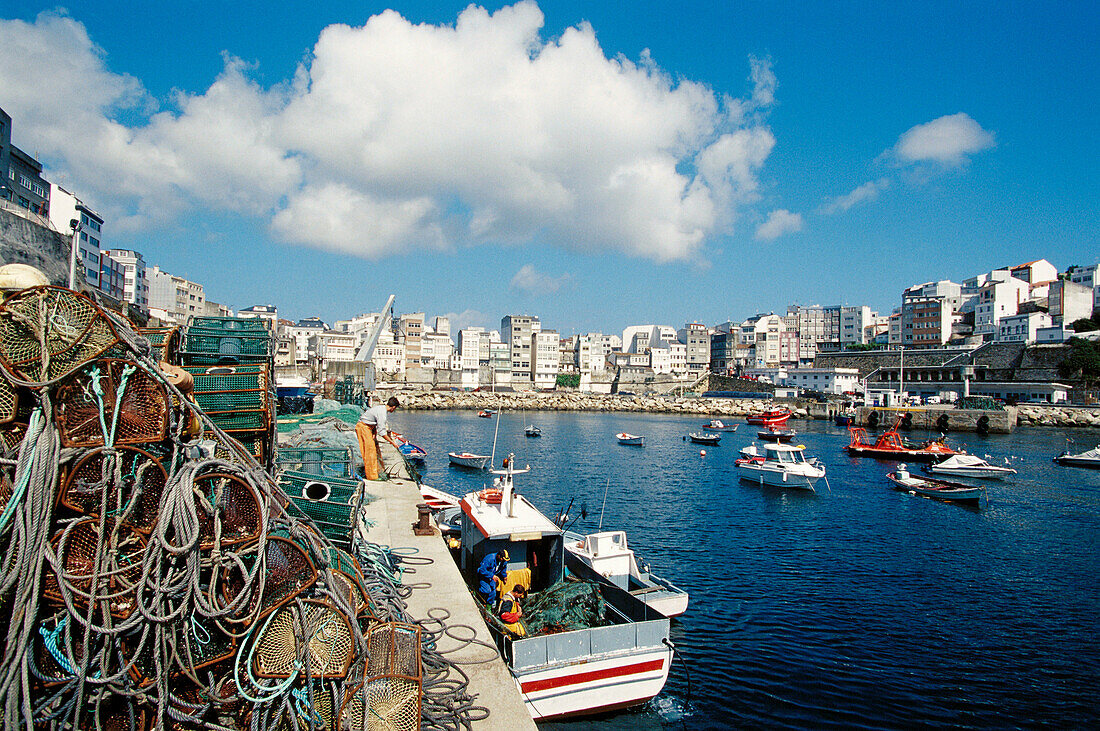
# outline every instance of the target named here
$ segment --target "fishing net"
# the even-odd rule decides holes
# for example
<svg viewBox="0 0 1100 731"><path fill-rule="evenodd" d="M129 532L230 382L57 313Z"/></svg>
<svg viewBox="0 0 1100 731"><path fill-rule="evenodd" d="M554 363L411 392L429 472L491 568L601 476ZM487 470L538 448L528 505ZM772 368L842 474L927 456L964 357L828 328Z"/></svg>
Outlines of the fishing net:
<svg viewBox="0 0 1100 731"><path fill-rule="evenodd" d="M217 542L224 546L247 542L258 538L262 529L260 499L254 487L237 476L220 473L210 473L194 479L194 488L199 524L200 546L204 548L213 548Z"/></svg>
<svg viewBox="0 0 1100 731"><path fill-rule="evenodd" d="M16 418L18 411L18 395L14 386L4 377L0 376L0 424L7 424L11 422Z"/></svg>
<svg viewBox="0 0 1100 731"><path fill-rule="evenodd" d="M106 506L107 516L124 522L140 532L149 533L157 521L160 501L167 479L167 473L159 460L148 452L136 447L120 447L116 450L96 449L88 452L75 463L63 481L58 500L65 507L86 515L100 515L101 506Z"/></svg>
<svg viewBox="0 0 1100 731"><path fill-rule="evenodd" d="M90 602L94 604L98 614L106 606L111 616L118 620L126 619L136 607L136 592L142 573L142 559L147 543L143 536L126 526L113 526L108 520L101 534L98 519L86 518L77 521L55 536L51 543L61 574L57 573L52 565L48 567L44 577L43 595L61 603L67 598L82 611L76 618L81 622ZM95 623L100 624L106 621L101 615Z"/></svg>
<svg viewBox="0 0 1100 731"><path fill-rule="evenodd" d="M179 345L180 332L178 327L168 327L158 328L137 328L135 332L145 338L150 343L150 356L154 361L175 364Z"/></svg>
<svg viewBox="0 0 1100 731"><path fill-rule="evenodd" d="M347 695L341 713L341 722L351 728L411 730L420 728L422 684L420 627L399 623L379 623L370 628L367 638L368 650L367 680Z"/></svg>
<svg viewBox="0 0 1100 731"><path fill-rule="evenodd" d="M265 571L258 590L253 593L246 612L240 612L244 615L261 617L290 599L299 595L315 582L318 574L305 549L297 543L281 536L269 536L265 549ZM225 589L224 600L227 607L245 588L244 576L235 571L226 576L223 582Z"/></svg>
<svg viewBox="0 0 1100 731"><path fill-rule="evenodd" d="M524 622L529 635L543 635L578 630L610 624L606 617L606 604L596 583L587 581L564 580L537 594L532 594L524 608Z"/></svg>
<svg viewBox="0 0 1100 731"><path fill-rule="evenodd" d="M140 367L121 359L99 359L66 378L58 387L54 413L61 435L62 444L67 447L89 447L102 446L108 441L114 444L133 444L161 441L166 437L169 412L169 401L166 389L150 374Z"/></svg>
<svg viewBox="0 0 1100 731"><path fill-rule="evenodd" d="M303 600L282 606L272 614L264 628L257 636L254 651L254 672L260 677L286 678L291 676L300 661L308 662L308 674L313 677L341 678L345 676L353 658L354 647L352 629L347 619L330 603L320 600Z"/></svg>
<svg viewBox="0 0 1100 731"><path fill-rule="evenodd" d="M37 287L14 293L0 305L0 365L19 378L34 385L45 385L69 374L119 343L119 336L111 320L88 298L66 289L54 287Z"/></svg>

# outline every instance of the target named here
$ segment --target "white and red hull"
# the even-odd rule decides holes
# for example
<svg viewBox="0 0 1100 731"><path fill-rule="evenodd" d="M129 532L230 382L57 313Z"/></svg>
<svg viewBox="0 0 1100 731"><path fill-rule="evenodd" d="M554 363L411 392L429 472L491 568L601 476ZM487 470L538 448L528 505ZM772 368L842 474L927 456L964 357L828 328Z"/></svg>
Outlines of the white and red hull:
<svg viewBox="0 0 1100 731"><path fill-rule="evenodd" d="M460 498L422 483L419 487L422 497L431 510L435 511L459 506Z"/></svg>
<svg viewBox="0 0 1100 731"><path fill-rule="evenodd" d="M791 417L792 413L789 412L785 413L772 413L748 416L745 422L751 425L756 425L772 427L784 426Z"/></svg>
<svg viewBox="0 0 1100 731"><path fill-rule="evenodd" d="M672 660L672 651L666 648L654 648L650 650L605 658L594 657L588 661L526 671L512 671L517 684L534 721L547 720L605 712L641 704L656 696L665 685Z"/></svg>

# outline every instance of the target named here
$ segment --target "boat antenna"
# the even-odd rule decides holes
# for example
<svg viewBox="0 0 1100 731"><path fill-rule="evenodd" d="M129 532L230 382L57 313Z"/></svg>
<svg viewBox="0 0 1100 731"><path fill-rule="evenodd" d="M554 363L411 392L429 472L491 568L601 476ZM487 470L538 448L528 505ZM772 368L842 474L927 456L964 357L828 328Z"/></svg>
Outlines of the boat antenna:
<svg viewBox="0 0 1100 731"><path fill-rule="evenodd" d="M603 501L601 507L601 512L598 530L602 530L602 524L604 515L604 511L606 504L606 498L610 482L610 475L608 478L603 497Z"/></svg>
<svg viewBox="0 0 1100 731"><path fill-rule="evenodd" d="M492 451L491 456L491 464L495 466L495 452L497 445L497 438L499 430L500 413L501 409L498 409L496 415L496 422L494 430L494 435Z"/></svg>

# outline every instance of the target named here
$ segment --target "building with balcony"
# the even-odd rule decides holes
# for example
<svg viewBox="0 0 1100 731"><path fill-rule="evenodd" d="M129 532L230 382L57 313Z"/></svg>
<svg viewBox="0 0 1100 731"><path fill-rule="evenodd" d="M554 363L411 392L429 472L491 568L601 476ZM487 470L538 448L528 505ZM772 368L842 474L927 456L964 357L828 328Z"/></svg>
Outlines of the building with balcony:
<svg viewBox="0 0 1100 731"><path fill-rule="evenodd" d="M148 310L149 286L146 274L146 264L141 254L135 251L120 249L109 249L101 252L101 256L106 256L119 263L123 271L123 299L143 310Z"/></svg>

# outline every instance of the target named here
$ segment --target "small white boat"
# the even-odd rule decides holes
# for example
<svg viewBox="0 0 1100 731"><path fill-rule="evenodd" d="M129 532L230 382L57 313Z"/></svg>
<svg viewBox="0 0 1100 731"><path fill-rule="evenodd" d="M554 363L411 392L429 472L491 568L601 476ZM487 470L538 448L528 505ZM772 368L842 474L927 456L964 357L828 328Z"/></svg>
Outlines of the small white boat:
<svg viewBox="0 0 1100 731"><path fill-rule="evenodd" d="M942 462L932 464L925 469L932 473L962 477L988 479L1002 479L1008 475L1017 473L1016 469L992 465L977 456L962 454L953 456Z"/></svg>
<svg viewBox="0 0 1100 731"><path fill-rule="evenodd" d="M738 429L738 424L733 424L725 423L718 419L714 419L703 425L705 429L708 429L713 431L734 432Z"/></svg>
<svg viewBox="0 0 1100 731"><path fill-rule="evenodd" d="M619 443L623 445L634 446L644 446L644 436L630 434L623 432L615 435Z"/></svg>
<svg viewBox="0 0 1100 731"><path fill-rule="evenodd" d="M909 473L905 464L901 464L896 472L887 474L887 478L892 482L897 489L937 500L978 505L985 492L985 488L981 486L966 485L937 479L914 476Z"/></svg>
<svg viewBox="0 0 1100 731"><path fill-rule="evenodd" d="M1052 460L1059 465L1096 468L1100 468L1100 444L1097 447L1078 454L1071 454L1067 451Z"/></svg>
<svg viewBox="0 0 1100 731"><path fill-rule="evenodd" d="M530 437L541 437L541 431L540 427L533 425L529 425L524 428L525 436Z"/></svg>
<svg viewBox="0 0 1100 731"><path fill-rule="evenodd" d="M570 571L585 578L606 581L642 600L650 608L667 617L675 617L685 612L689 601L688 593L667 580L652 573L644 562L640 563L634 551L628 547L625 531L606 531L584 535L567 531L565 535L567 559L573 558L582 565L578 566L572 561L566 562Z"/></svg>
<svg viewBox="0 0 1100 731"><path fill-rule="evenodd" d="M454 465L474 469L485 469L488 465L491 459L491 455L479 455L466 452L458 453L450 452L448 456L450 463Z"/></svg>
<svg viewBox="0 0 1100 731"><path fill-rule="evenodd" d="M722 435L716 433L696 432L692 432L688 435L690 440L694 443L712 445L718 445Z"/></svg>
<svg viewBox="0 0 1100 731"><path fill-rule="evenodd" d="M825 476L825 467L815 460L807 461L803 455L804 447L777 443L763 444L763 451L752 446L741 450L742 458L736 460L735 465L741 479L759 484L813 491L816 483Z"/></svg>

